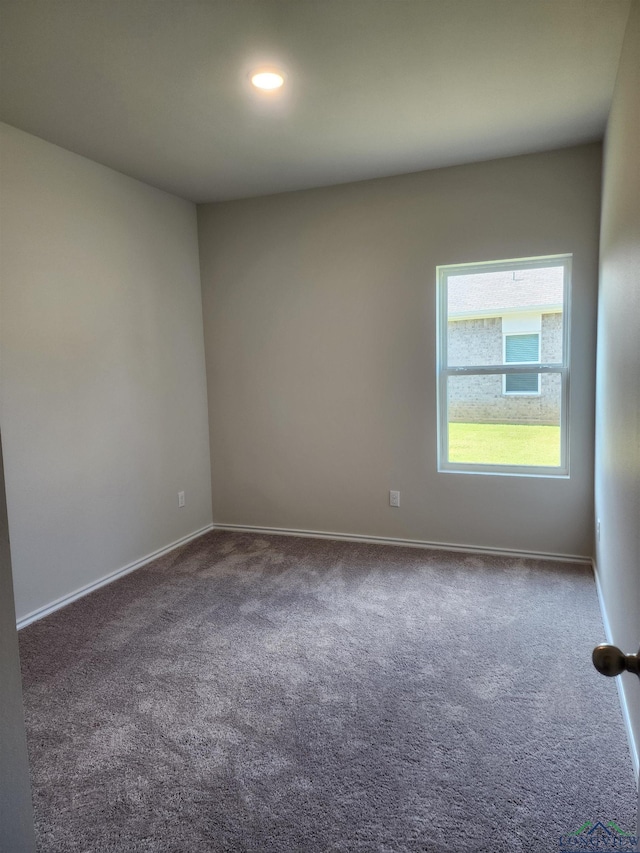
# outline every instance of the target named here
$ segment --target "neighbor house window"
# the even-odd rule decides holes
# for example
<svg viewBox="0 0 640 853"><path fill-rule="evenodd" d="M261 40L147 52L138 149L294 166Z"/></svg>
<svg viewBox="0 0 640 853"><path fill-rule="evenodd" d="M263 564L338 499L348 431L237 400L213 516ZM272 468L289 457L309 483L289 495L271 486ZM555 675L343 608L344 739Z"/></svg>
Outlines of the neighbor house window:
<svg viewBox="0 0 640 853"><path fill-rule="evenodd" d="M534 333L530 334L516 334L504 335L504 364L540 363L540 333ZM505 375L503 381L503 389L505 394L540 394L540 375L535 373L514 374Z"/></svg>
<svg viewBox="0 0 640 853"><path fill-rule="evenodd" d="M438 470L510 474L569 475L568 425L569 331L570 255L438 267Z"/></svg>

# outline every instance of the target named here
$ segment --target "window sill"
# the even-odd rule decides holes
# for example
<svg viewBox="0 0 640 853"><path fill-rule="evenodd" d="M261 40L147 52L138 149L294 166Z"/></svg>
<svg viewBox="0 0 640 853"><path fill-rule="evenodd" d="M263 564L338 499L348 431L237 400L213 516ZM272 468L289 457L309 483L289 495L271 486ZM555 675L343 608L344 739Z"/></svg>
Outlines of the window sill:
<svg viewBox="0 0 640 853"><path fill-rule="evenodd" d="M529 478L538 478L558 480L570 480L570 475L567 470L559 468L537 468L533 467L499 466L460 463L455 465L438 466L438 473L449 474L463 474L499 476Z"/></svg>

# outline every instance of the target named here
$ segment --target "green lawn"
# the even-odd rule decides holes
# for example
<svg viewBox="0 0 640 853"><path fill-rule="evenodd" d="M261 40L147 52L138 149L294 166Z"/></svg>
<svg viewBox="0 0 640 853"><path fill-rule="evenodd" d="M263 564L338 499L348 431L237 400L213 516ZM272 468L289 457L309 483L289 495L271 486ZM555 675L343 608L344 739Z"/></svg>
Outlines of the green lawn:
<svg viewBox="0 0 640 853"><path fill-rule="evenodd" d="M560 427L531 425L450 423L449 428L449 462L496 464L519 465L560 466Z"/></svg>

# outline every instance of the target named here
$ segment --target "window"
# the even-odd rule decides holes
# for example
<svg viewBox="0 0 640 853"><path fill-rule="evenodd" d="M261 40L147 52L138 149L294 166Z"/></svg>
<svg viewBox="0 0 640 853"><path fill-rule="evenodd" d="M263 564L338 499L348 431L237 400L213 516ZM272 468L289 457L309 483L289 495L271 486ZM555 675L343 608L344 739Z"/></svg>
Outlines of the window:
<svg viewBox="0 0 640 853"><path fill-rule="evenodd" d="M504 364L540 363L540 333L531 333L529 334L516 334L504 335ZM530 374L512 374L503 376L503 393L508 394L540 394L540 376L536 373Z"/></svg>
<svg viewBox="0 0 640 853"><path fill-rule="evenodd" d="M571 255L438 267L438 469L444 471L531 475L568 476L569 306Z"/></svg>

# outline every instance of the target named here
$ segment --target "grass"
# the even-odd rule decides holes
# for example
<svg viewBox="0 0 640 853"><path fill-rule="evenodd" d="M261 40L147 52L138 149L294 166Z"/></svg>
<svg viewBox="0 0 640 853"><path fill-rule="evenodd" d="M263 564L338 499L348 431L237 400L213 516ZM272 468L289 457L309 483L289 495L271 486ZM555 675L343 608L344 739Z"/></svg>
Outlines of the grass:
<svg viewBox="0 0 640 853"><path fill-rule="evenodd" d="M449 423L449 462L537 466L560 466L560 427L542 425Z"/></svg>

